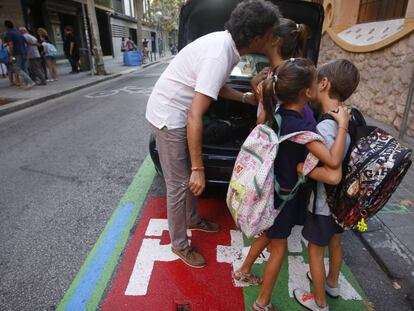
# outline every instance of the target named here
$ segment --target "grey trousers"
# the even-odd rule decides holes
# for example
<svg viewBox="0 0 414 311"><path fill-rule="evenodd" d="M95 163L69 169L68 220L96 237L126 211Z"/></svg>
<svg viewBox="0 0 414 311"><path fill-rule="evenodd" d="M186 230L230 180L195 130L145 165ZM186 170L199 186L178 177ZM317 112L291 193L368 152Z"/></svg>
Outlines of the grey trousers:
<svg viewBox="0 0 414 311"><path fill-rule="evenodd" d="M169 231L173 249L184 249L189 245L186 231L188 225L193 225L199 223L201 219L199 213L198 199L193 195L188 186L191 168L188 150L186 128L174 129L168 130L167 128L159 129L153 127L155 134L157 147L159 154L162 169L166 185L167 193L167 208Z"/></svg>
<svg viewBox="0 0 414 311"><path fill-rule="evenodd" d="M45 76L43 70L41 62L43 60L40 58L31 58L33 59L28 59L29 64L29 68L31 75L32 79L38 84L45 84L46 82Z"/></svg>

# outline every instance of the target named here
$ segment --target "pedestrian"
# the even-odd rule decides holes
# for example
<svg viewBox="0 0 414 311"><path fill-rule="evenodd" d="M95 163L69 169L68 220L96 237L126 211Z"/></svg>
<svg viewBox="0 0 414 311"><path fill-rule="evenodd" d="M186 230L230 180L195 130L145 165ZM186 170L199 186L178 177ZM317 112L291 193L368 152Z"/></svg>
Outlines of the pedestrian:
<svg viewBox="0 0 414 311"><path fill-rule="evenodd" d="M20 33L24 36L27 46L27 56L29 72L31 73L32 77L36 84L41 85L46 85L46 81L41 62L41 56L38 49L39 45L38 41L35 37L28 33L27 29L24 26L19 28Z"/></svg>
<svg viewBox="0 0 414 311"><path fill-rule="evenodd" d="M312 61L304 58L293 58L283 62L278 68L275 74L264 82L263 89L263 103L267 124L275 124L274 112L277 106L281 103L278 113L281 117L280 135L284 136L294 132L307 131L316 132L315 123L305 120L304 111L306 103L314 99L317 91L316 71ZM263 280L258 297L251 310L262 311L274 311L270 298L285 256L287 245L287 239L290 235L293 227L299 224L303 224L306 208L303 198L304 194L302 185L294 197L287 202L276 218L273 225L254 242L249 251L248 257L257 257L265 246L270 246L270 256L266 264L263 274ZM305 156L307 151L311 152L325 165L334 169L340 167L345 144L346 131L341 130L336 138L333 148L329 151L321 141L313 141L305 145L298 144L288 141L280 145L274 164L275 182L279 191L275 191L275 210L283 203L282 195L288 195L298 182L297 166L300 162L304 162ZM346 127L350 116L349 111L341 108L338 113L329 112L338 122L341 127Z"/></svg>
<svg viewBox="0 0 414 311"><path fill-rule="evenodd" d="M320 168L317 168L310 173L309 177L318 181L316 188L314 204L309 205L308 213L302 233L304 238L309 242L308 247L310 271L306 275L313 283L313 294L301 289L294 289L294 296L301 305L310 310L317 311L329 311L325 293L334 298L339 298L339 277L342 260L341 236L343 229L335 222L326 199L327 199L323 176L319 174ZM322 113L326 115L329 111L338 109L344 101L348 99L357 88L360 78L358 70L352 62L342 59L333 61L322 66L318 70L318 88L316 101L320 106ZM340 129L337 123L329 118L318 123L317 130L324 139L328 148L332 147ZM324 262L325 247L329 247L329 271L327 277ZM346 145L343 157L347 154L351 141L350 135L346 134ZM340 177L336 181L340 182L343 168L339 167L332 173Z"/></svg>
<svg viewBox="0 0 414 311"><path fill-rule="evenodd" d="M41 44L43 48L43 56L46 62L47 67L48 67L50 78L51 79L47 81L53 82L59 80L57 79L56 66L56 62L55 57L57 53L57 50L55 46L50 42L48 37L42 33L41 38Z"/></svg>
<svg viewBox="0 0 414 311"><path fill-rule="evenodd" d="M73 27L71 26L66 26L64 29L64 49L65 55L68 60L70 64L72 69L70 73L73 74L79 73L79 62L80 58L79 51L79 46L73 33Z"/></svg>
<svg viewBox="0 0 414 311"><path fill-rule="evenodd" d="M6 64L7 64L9 60L8 49L7 44L3 43L3 41L1 37L0 38L0 70L2 78L7 78L7 68Z"/></svg>
<svg viewBox="0 0 414 311"><path fill-rule="evenodd" d="M44 36L49 37L47 30L45 28L39 27L38 29L37 27L36 34L38 39L40 42L41 35L46 35ZM41 57L41 63L44 74L46 80L48 80L47 69L46 61L45 61L44 57ZM43 55L43 47L44 46L40 45L38 47L40 55Z"/></svg>
<svg viewBox="0 0 414 311"><path fill-rule="evenodd" d="M154 131L159 155L167 190L167 205L169 230L173 251L183 262L192 267L201 268L207 264L203 256L195 250L196 240L189 246L186 229L208 232L219 232L219 225L201 218L199 212L197 196L201 194L205 187L204 167L201 154L203 124L202 119L213 99L217 99L219 93L233 69L240 60L240 56L252 53L264 53L266 43L270 38L271 28L279 23L280 14L277 6L268 1L260 0L247 0L239 4L233 12L226 26L227 30L211 33L190 43L176 55L155 85L147 105L146 116ZM240 101L246 102L250 94L239 93Z"/></svg>
<svg viewBox="0 0 414 311"><path fill-rule="evenodd" d="M131 39L132 38L126 37L122 37L121 50L122 52L131 51L135 51L137 50L137 46L136 45Z"/></svg>
<svg viewBox="0 0 414 311"><path fill-rule="evenodd" d="M8 46L9 58L10 59L9 64L8 71L14 74L14 78L10 79L12 84L19 85L26 89L31 89L34 83L27 73L26 63L27 51L26 43L24 38L22 34L16 29L11 21L7 20L4 23L7 30L5 40Z"/></svg>

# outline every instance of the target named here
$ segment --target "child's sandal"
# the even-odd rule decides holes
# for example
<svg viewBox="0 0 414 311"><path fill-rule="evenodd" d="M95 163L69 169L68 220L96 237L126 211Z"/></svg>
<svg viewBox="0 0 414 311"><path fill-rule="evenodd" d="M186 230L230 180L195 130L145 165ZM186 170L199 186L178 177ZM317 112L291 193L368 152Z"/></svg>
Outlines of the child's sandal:
<svg viewBox="0 0 414 311"><path fill-rule="evenodd" d="M277 310L273 307L272 303L270 303L266 306L261 306L256 300L252 307L251 306L251 311L275 311Z"/></svg>
<svg viewBox="0 0 414 311"><path fill-rule="evenodd" d="M240 282L248 284L250 286L256 286L261 284L262 282L262 278L255 275L251 273L244 273L239 270L235 271L233 271L232 274L233 279Z"/></svg>

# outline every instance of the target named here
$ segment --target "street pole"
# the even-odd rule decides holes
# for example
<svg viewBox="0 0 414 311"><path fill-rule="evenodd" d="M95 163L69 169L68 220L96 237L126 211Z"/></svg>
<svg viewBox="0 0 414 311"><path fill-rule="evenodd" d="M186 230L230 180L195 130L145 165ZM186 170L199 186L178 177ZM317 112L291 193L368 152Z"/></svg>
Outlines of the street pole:
<svg viewBox="0 0 414 311"><path fill-rule="evenodd" d="M91 39L92 43L92 48L95 60L96 74L99 75L106 75L106 72L103 59L103 55L99 35L99 29L96 16L95 5L94 0L86 0L87 6L88 15L90 24Z"/></svg>
<svg viewBox="0 0 414 311"><path fill-rule="evenodd" d="M138 50L141 51L143 50L143 43L142 45L143 39L142 21L143 19L143 0L136 0L136 8L137 28L137 42Z"/></svg>
<svg viewBox="0 0 414 311"><path fill-rule="evenodd" d="M399 139L403 139L404 136L406 132L408 124L408 120L413 100L414 88L414 66L413 69L410 86L405 107L403 118L401 123L399 135Z"/></svg>
<svg viewBox="0 0 414 311"><path fill-rule="evenodd" d="M85 4L81 3L82 8L82 12L84 25L85 35L88 53L88 55L90 66L91 74L93 77L94 73L94 66L93 62L91 46L89 36L88 29L88 25L85 8Z"/></svg>

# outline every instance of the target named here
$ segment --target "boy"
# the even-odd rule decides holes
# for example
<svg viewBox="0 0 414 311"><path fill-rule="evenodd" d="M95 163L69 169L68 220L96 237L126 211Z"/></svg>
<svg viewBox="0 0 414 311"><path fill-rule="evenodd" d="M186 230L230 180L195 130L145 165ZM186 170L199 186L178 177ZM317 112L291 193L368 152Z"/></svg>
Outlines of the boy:
<svg viewBox="0 0 414 311"><path fill-rule="evenodd" d="M309 176L317 181L315 205L310 204L307 218L302 233L309 243L308 247L310 270L307 274L308 279L313 282L314 291L313 295L301 289L295 289L294 294L298 302L307 309L315 311L328 311L329 307L327 303L325 292L331 297L338 298L340 294L338 282L342 260L341 234L343 230L338 226L333 218L326 200L325 184L339 183L342 177L342 169L341 167L326 175L327 168L316 168ZM318 88L317 101L320 105L323 114L333 110L337 110L341 103L350 97L357 87L360 79L358 70L352 62L343 59L333 61L322 66L318 70ZM331 147L339 130L347 130L347 128L341 129L334 120L326 119L317 124L317 130L325 140L327 147ZM329 249L329 272L327 278L324 263L324 249L327 245ZM344 157L348 151L350 143L350 137L348 133L347 136Z"/></svg>
<svg viewBox="0 0 414 311"><path fill-rule="evenodd" d="M178 53L156 83L147 104L146 117L151 124L155 134L156 143L167 190L167 209L169 230L173 252L186 264L195 268L201 268L207 266L204 257L188 244L187 229L208 232L219 232L219 225L200 218L196 196L203 192L205 185L204 167L202 157L202 117L210 105L212 99L217 99L218 94L227 98L238 96L240 101L248 103L251 96L254 100L253 94L240 93L228 88L222 89L232 70L240 60L240 56L251 53L264 53L267 41L271 39L271 28L279 23L280 15L278 8L269 1L259 0L247 0L240 3L232 13L224 31L211 33L196 40L189 44Z"/></svg>

